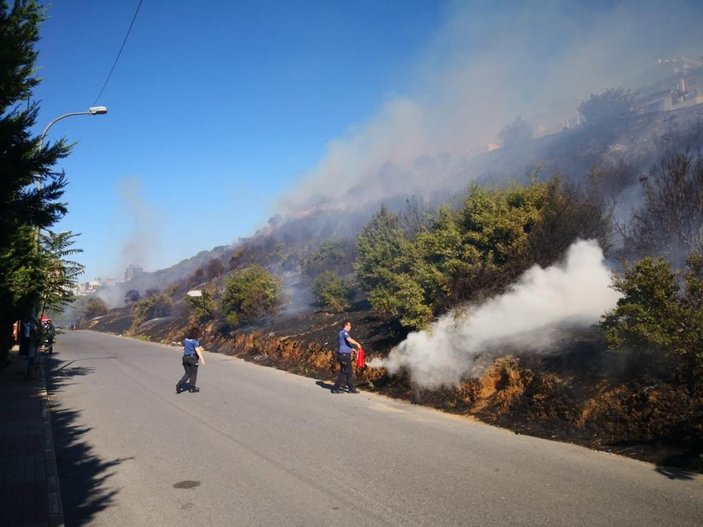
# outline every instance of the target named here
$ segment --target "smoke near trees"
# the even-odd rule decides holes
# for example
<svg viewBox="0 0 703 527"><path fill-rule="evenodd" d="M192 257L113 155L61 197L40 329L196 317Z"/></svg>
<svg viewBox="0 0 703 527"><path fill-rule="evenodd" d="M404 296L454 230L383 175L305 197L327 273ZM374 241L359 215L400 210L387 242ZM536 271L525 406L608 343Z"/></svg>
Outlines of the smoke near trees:
<svg viewBox="0 0 703 527"><path fill-rule="evenodd" d="M610 228L610 214L606 205L594 198L579 194L563 184L559 177L547 182L493 189L473 185L459 209L441 208L427 219L419 229L412 231L402 228L400 215L381 208L358 236L355 268L359 282L368 293L372 308L381 314L397 318L405 328L423 329L437 316L461 303L502 292L534 263L547 266L562 257L569 245L579 238L595 238L607 245Z"/></svg>
<svg viewBox="0 0 703 527"><path fill-rule="evenodd" d="M457 386L465 377L478 373L476 360L482 354L504 354L518 352L550 352L572 329L587 327L598 322L601 314L615 306L620 295L611 288L611 273L605 265L602 251L593 240L576 242L569 249L564 261L547 268L535 266L527 270L504 294L493 297L481 303L465 305L444 315L428 329L410 334L405 341L391 351L387 359L371 365L383 365L393 374L404 368L408 370L414 384L424 387Z"/></svg>

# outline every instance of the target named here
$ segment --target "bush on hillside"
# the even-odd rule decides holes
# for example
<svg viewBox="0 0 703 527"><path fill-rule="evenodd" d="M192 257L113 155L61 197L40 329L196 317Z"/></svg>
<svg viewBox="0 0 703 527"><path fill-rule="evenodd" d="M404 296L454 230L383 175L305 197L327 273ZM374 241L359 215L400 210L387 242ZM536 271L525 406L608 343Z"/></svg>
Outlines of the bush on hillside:
<svg viewBox="0 0 703 527"><path fill-rule="evenodd" d="M192 326L197 326L214 319L217 312L217 304L211 291L207 290L202 290L202 296L190 296L186 295L184 300L189 309L189 324Z"/></svg>
<svg viewBox="0 0 703 527"><path fill-rule="evenodd" d="M351 305L353 289L350 283L331 271L326 271L318 275L312 284L311 290L316 302L323 307L333 311L340 312L347 310Z"/></svg>
<svg viewBox="0 0 703 527"><path fill-rule="evenodd" d="M107 305L101 298L95 297L90 297L86 302L83 312L82 319L89 320L97 317L106 315L108 311Z"/></svg>
<svg viewBox="0 0 703 527"><path fill-rule="evenodd" d="M654 259L649 257L637 262L614 279L614 288L623 294L615 309L604 315L601 324L610 347L615 350L628 351L640 354L654 353L679 363L681 372L695 388L703 389L703 254L692 253L687 260L687 270L684 274L681 287L677 276L663 258Z"/></svg>
<svg viewBox="0 0 703 527"><path fill-rule="evenodd" d="M592 94L589 99L580 104L578 110L581 114L588 125L597 125L608 124L622 119L630 115L634 112L635 102L635 94L629 90L620 88L616 89L609 89L599 94Z"/></svg>
<svg viewBox="0 0 703 527"><path fill-rule="evenodd" d="M221 313L230 325L234 327L246 321L251 320L266 314L275 313L282 302L281 289L282 285L280 280L260 265L252 265L236 273L226 281L225 288L220 303Z"/></svg>
<svg viewBox="0 0 703 527"><path fill-rule="evenodd" d="M164 294L155 294L155 295L145 298L135 303L132 312L132 329L136 329L144 322L152 319L171 315L173 308L173 302L171 298Z"/></svg>
<svg viewBox="0 0 703 527"><path fill-rule="evenodd" d="M588 198L565 186L559 177L546 182L534 182L525 186L516 185L507 189L488 189L473 185L459 210L441 208L418 228L411 231L402 227L399 216L382 207L358 236L355 268L359 282L367 293L373 309L380 314L395 318L407 329L425 328L434 317L462 303L502 292L522 273L536 263L546 266L559 259L577 238L596 238L607 248L611 222L609 211L599 200Z"/></svg>

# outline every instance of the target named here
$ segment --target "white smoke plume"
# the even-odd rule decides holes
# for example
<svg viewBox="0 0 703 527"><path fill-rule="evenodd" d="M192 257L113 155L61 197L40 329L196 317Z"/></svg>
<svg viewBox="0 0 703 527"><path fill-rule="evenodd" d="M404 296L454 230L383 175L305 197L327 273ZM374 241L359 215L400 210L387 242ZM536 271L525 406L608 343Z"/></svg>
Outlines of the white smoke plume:
<svg viewBox="0 0 703 527"><path fill-rule="evenodd" d="M413 383L428 388L457 385L461 380L475 371L477 357L483 352L505 349L536 352L552 350L559 342L564 331L587 327L597 322L602 314L614 307L620 295L611 287L611 273L605 265L602 251L596 241L577 241L569 249L563 262L545 269L535 266L526 272L507 293L489 300L481 305L450 313L438 320L429 330L412 333L399 345L391 351L387 359L369 362L371 367L385 366L391 375L404 368L409 372Z"/></svg>

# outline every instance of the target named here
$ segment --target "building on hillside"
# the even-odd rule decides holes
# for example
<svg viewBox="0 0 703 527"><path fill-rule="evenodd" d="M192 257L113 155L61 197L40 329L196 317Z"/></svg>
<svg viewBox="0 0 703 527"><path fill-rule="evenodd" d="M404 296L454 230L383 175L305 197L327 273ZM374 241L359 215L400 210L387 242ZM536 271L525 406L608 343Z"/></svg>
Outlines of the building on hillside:
<svg viewBox="0 0 703 527"><path fill-rule="evenodd" d="M125 273L125 282L131 281L143 275L144 271L142 267L137 265L131 264L126 267Z"/></svg>
<svg viewBox="0 0 703 527"><path fill-rule="evenodd" d="M649 93L644 93L641 102L641 108L644 113L674 110L703 103L703 59L681 58L662 59L658 61L659 66L670 69L670 74L655 84Z"/></svg>
<svg viewBox="0 0 703 527"><path fill-rule="evenodd" d="M98 278L90 281L77 284L73 289L73 294L76 296L86 296L91 295L97 292L101 287L111 286L115 284L115 279L102 279Z"/></svg>

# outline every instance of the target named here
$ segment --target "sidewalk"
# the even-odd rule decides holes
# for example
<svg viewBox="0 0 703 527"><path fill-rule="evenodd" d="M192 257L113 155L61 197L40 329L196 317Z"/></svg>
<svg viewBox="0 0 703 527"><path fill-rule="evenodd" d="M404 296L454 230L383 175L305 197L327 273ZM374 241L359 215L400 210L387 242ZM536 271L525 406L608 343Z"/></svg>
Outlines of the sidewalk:
<svg viewBox="0 0 703 527"><path fill-rule="evenodd" d="M14 527L45 526L63 526L62 507L50 419L42 353L36 358L39 363L34 380L26 380L27 364L25 357L19 357L16 348L9 355L10 364L0 368L0 524Z"/></svg>

